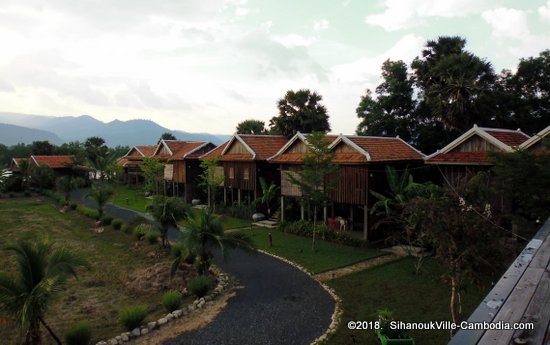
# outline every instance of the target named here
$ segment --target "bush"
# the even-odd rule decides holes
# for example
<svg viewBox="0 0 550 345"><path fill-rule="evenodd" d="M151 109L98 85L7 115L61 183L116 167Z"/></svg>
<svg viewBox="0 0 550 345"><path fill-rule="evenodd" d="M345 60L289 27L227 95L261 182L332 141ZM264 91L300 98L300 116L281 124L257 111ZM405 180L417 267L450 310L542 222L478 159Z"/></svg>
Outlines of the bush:
<svg viewBox="0 0 550 345"><path fill-rule="evenodd" d="M151 244L156 244L158 241L159 234L157 232L153 231L149 231L147 232L146 232L144 236L145 236L146 240Z"/></svg>
<svg viewBox="0 0 550 345"><path fill-rule="evenodd" d="M101 218L101 222L103 226L107 226L111 224L113 220L113 217L110 215L106 214Z"/></svg>
<svg viewBox="0 0 550 345"><path fill-rule="evenodd" d="M93 209L83 206L78 206L77 209L78 212L85 216L93 219L97 219L99 216L97 210Z"/></svg>
<svg viewBox="0 0 550 345"><path fill-rule="evenodd" d="M205 296L211 288L212 282L210 278L206 276L198 276L189 281L187 288L188 288L189 292L199 298Z"/></svg>
<svg viewBox="0 0 550 345"><path fill-rule="evenodd" d="M122 226L123 222L124 223L122 219L119 219L117 218L111 221L113 222L111 223L112 227L116 230L120 230Z"/></svg>
<svg viewBox="0 0 550 345"><path fill-rule="evenodd" d="M334 243L356 247L366 246L367 242L351 237L349 234L333 230L328 225L320 224L317 226L316 237ZM313 231L313 223L303 220L292 222L282 222L279 226L279 230L288 233L306 237L312 237Z"/></svg>
<svg viewBox="0 0 550 345"><path fill-rule="evenodd" d="M130 331L137 327L141 325L147 314L147 310L145 306L138 305L140 306L134 306L128 307L122 310L119 314L119 319L121 323L125 328L126 330Z"/></svg>
<svg viewBox="0 0 550 345"><path fill-rule="evenodd" d="M74 325L66 332L65 337L65 343L68 345L89 345L91 338L91 329L89 321L80 321Z"/></svg>
<svg viewBox="0 0 550 345"><path fill-rule="evenodd" d="M133 230L133 235L139 240L143 237L144 237L147 231L142 227L140 225Z"/></svg>
<svg viewBox="0 0 550 345"><path fill-rule="evenodd" d="M78 206L78 204L74 202L71 202L69 205L71 210L76 210Z"/></svg>
<svg viewBox="0 0 550 345"><path fill-rule="evenodd" d="M132 233L133 229L131 225L126 223L123 223L121 227L121 231L127 234L128 234Z"/></svg>
<svg viewBox="0 0 550 345"><path fill-rule="evenodd" d="M172 312L176 310L181 306L182 302L182 294L177 291L169 291L164 294L162 298L162 304L164 307L168 312Z"/></svg>

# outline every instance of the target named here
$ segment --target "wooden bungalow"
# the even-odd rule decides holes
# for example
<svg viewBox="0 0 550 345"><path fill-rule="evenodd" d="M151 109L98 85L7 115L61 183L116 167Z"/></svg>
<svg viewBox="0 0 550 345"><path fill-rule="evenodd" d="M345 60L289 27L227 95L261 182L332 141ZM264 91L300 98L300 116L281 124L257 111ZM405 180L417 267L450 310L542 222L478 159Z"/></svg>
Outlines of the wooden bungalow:
<svg viewBox="0 0 550 345"><path fill-rule="evenodd" d="M31 170L37 167L42 166L46 166L50 168L55 172L59 174L73 174L73 166L75 163L75 157L71 155L44 156L35 155L31 155L29 159L29 167Z"/></svg>
<svg viewBox="0 0 550 345"><path fill-rule="evenodd" d="M220 174L223 173L224 177L223 189L224 191L224 201L226 204L230 201L232 203L236 202L240 205L244 199L251 202L261 195L260 177L264 178L269 185L272 182L280 186L280 174L276 165L269 164L267 160L281 149L288 141L286 137L275 135L254 135L234 134L230 140L208 153L199 158L202 159L214 158L218 157L220 161Z"/></svg>
<svg viewBox="0 0 550 345"><path fill-rule="evenodd" d="M138 184L142 182L143 178L140 166L142 163L144 158L152 156L157 148L157 144L152 146L135 146L130 149L127 154L122 157L118 160L118 164L123 167L123 173L122 178L125 183L132 184Z"/></svg>
<svg viewBox="0 0 550 345"><path fill-rule="evenodd" d="M371 189L384 193L387 188L385 166L390 165L398 169L422 165L424 155L399 138L358 136L330 136L325 137L331 142L329 146L335 153L333 162L339 165L339 170L335 189L330 196L331 205L330 210L331 219L337 216L347 220L347 229L362 231L362 236L365 240L371 239L373 234L369 225L373 225L373 220L369 216L369 211L374 201L369 196ZM307 135L297 133L269 162L281 164L281 202L284 207L285 197L301 197L299 187L292 184L288 176L297 173L292 171L299 168L307 152ZM328 216L329 210L325 209L323 213L325 221L329 220ZM304 218L303 209L300 216Z"/></svg>
<svg viewBox="0 0 550 345"><path fill-rule="evenodd" d="M164 188L165 194L170 194L174 196L183 196L186 202L191 202L196 194L196 189L197 181L201 172L199 157L217 147L210 142L200 141L161 140L153 153L153 157L158 159L165 163L164 168Z"/></svg>
<svg viewBox="0 0 550 345"><path fill-rule="evenodd" d="M492 165L489 159L489 152L498 152L505 153L510 152L519 147L530 138L528 135L518 130L479 127L475 124L474 127L466 132L442 149L427 157L426 158L426 164L437 166L441 172L444 182L453 186L458 186L464 184L467 180L478 172L486 170Z"/></svg>
<svg viewBox="0 0 550 345"><path fill-rule="evenodd" d="M21 168L21 164L24 162L28 161L28 158L12 158L12 159L8 168L8 170L12 172L13 173L19 173Z"/></svg>
<svg viewBox="0 0 550 345"><path fill-rule="evenodd" d="M548 126L542 130L529 139L522 143L519 147L520 149L530 151L528 152L533 152L546 154L550 154L550 126Z"/></svg>

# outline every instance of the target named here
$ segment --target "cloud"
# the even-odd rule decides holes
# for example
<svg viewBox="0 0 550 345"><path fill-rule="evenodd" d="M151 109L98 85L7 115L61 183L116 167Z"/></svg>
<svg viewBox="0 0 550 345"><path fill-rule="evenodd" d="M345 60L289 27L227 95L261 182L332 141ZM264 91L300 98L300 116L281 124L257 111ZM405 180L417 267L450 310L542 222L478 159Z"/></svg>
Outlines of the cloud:
<svg viewBox="0 0 550 345"><path fill-rule="evenodd" d="M497 44L505 48L508 52L517 57L521 57L532 56L537 54L544 49L547 49L550 44L550 35L541 35L533 34L529 29L528 24L529 20L528 16L528 12L515 9L502 7L482 12L482 18L489 24L492 29L492 35L495 39Z"/></svg>
<svg viewBox="0 0 550 345"><path fill-rule="evenodd" d="M550 0L545 4L547 5L540 6L538 9L538 14L544 19L548 21L550 21Z"/></svg>
<svg viewBox="0 0 550 345"><path fill-rule="evenodd" d="M494 36L499 37L519 39L529 34L529 31L527 23L527 15L524 11L502 7L495 9L482 12L482 17L492 28Z"/></svg>
<svg viewBox="0 0 550 345"><path fill-rule="evenodd" d="M300 46L305 47L310 46L316 39L312 37L306 37L296 34L290 34L282 36L276 35L272 36L272 40L279 43L287 48L300 47Z"/></svg>
<svg viewBox="0 0 550 345"><path fill-rule="evenodd" d="M329 21L326 19L320 19L322 20L318 20L314 21L313 27L314 31L320 31L327 30L329 26Z"/></svg>
<svg viewBox="0 0 550 345"><path fill-rule="evenodd" d="M0 92L14 92L15 90L15 88L9 83L1 79L0 80Z"/></svg>
<svg viewBox="0 0 550 345"><path fill-rule="evenodd" d="M402 60L408 64L421 50L425 43L425 38L412 34L407 34L399 39L389 50L379 55L372 57L366 56L352 62L335 66L331 70L331 81L335 82L352 83L373 83L380 78L381 70L381 66L384 61L388 59L395 60Z"/></svg>
<svg viewBox="0 0 550 345"><path fill-rule="evenodd" d="M405 1L399 0L383 0L384 13L367 15L365 21L369 25L382 27L385 31L395 31L424 24L426 18L433 17L442 17L449 18L466 16L473 13L479 13L484 9L489 8L491 1L467 0L448 0L444 1L438 0L409 0Z"/></svg>

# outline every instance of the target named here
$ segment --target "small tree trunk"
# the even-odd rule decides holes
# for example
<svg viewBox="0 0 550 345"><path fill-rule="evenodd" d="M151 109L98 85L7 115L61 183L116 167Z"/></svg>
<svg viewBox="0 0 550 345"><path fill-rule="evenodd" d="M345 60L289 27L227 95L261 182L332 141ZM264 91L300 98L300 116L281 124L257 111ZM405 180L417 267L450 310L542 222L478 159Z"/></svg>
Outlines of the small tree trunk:
<svg viewBox="0 0 550 345"><path fill-rule="evenodd" d="M57 337L53 331L45 322L42 318L39 318L39 320L44 326L48 331L49 333L58 345L62 345L62 344L61 340Z"/></svg>
<svg viewBox="0 0 550 345"><path fill-rule="evenodd" d="M314 211L313 228L312 245L312 249L314 252L315 248L316 230L316 225L317 209L317 205L315 205L314 207Z"/></svg>
<svg viewBox="0 0 550 345"><path fill-rule="evenodd" d="M460 308L459 285L459 280L457 272L454 266L450 277L451 281L451 301L450 305L452 322L458 324L460 316ZM454 334L454 331L450 329L450 334L451 338Z"/></svg>

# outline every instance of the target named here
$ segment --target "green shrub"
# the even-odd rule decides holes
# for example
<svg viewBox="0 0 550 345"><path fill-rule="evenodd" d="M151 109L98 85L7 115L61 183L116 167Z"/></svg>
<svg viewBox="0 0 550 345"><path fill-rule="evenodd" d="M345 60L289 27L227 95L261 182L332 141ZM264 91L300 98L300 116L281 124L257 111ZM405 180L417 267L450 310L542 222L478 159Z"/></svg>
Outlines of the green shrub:
<svg viewBox="0 0 550 345"><path fill-rule="evenodd" d="M107 226L111 224L113 220L113 217L111 215L105 214L104 214L101 219L101 222L103 226Z"/></svg>
<svg viewBox="0 0 550 345"><path fill-rule="evenodd" d="M128 234L132 233L133 229L131 225L126 223L123 223L121 227L121 231L127 234Z"/></svg>
<svg viewBox="0 0 550 345"><path fill-rule="evenodd" d="M199 276L190 280L187 287L190 293L194 295L199 298L205 296L211 288L212 282L210 278L206 276Z"/></svg>
<svg viewBox="0 0 550 345"><path fill-rule="evenodd" d="M93 209L83 206L78 206L77 209L78 212L85 216L93 219L97 219L99 216L97 210Z"/></svg>
<svg viewBox="0 0 550 345"><path fill-rule="evenodd" d="M331 229L329 226L322 224L317 225L316 233L317 237L327 241L339 244L356 247L366 246L367 242L351 237L349 234ZM279 230L288 233L306 237L312 237L313 229L313 223L305 220L301 220L293 222L282 222L279 226Z"/></svg>
<svg viewBox="0 0 550 345"><path fill-rule="evenodd" d="M130 331L137 327L139 327L143 322L147 314L147 310L145 306L137 305L139 306L134 306L128 307L122 310L119 314L119 319L121 323L125 328L126 330Z"/></svg>
<svg viewBox="0 0 550 345"><path fill-rule="evenodd" d="M156 244L158 241L158 236L159 236L157 232L153 231L149 231L145 233L145 237L147 241L151 244Z"/></svg>
<svg viewBox="0 0 550 345"><path fill-rule="evenodd" d="M144 237L147 231L142 227L140 225L133 230L133 235L139 240L143 237Z"/></svg>
<svg viewBox="0 0 550 345"><path fill-rule="evenodd" d="M116 230L120 230L122 226L123 223L124 225L124 221L121 219L115 218L112 222L111 224L114 229Z"/></svg>
<svg viewBox="0 0 550 345"><path fill-rule="evenodd" d="M182 296L180 292L176 291L169 291L164 294L162 298L162 304L164 307L168 312L172 312L180 308L180 307L182 303Z"/></svg>
<svg viewBox="0 0 550 345"><path fill-rule="evenodd" d="M91 329L89 321L80 321L72 326L65 334L65 343L68 345L89 345L91 338Z"/></svg>
<svg viewBox="0 0 550 345"><path fill-rule="evenodd" d="M69 205L71 210L76 210L78 206L78 204L74 202L71 202Z"/></svg>

